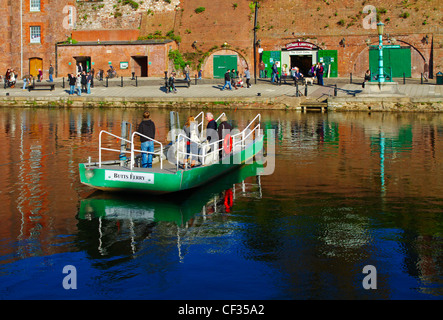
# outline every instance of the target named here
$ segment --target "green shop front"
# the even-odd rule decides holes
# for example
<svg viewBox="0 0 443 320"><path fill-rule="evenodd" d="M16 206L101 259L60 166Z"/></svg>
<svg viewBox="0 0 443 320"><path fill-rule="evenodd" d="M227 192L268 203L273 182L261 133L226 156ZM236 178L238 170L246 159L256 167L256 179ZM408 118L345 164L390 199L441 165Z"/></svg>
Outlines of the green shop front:
<svg viewBox="0 0 443 320"><path fill-rule="evenodd" d="M260 62L262 66L260 73L260 78L270 77L272 73L272 66L276 62L279 74L290 74L290 70L295 67L299 68L301 73L307 76L308 72L312 66L318 62L323 63L325 72L324 73L324 77L337 77L338 75L337 50L321 50L321 48L311 42L298 41L286 44L280 51L260 51Z"/></svg>

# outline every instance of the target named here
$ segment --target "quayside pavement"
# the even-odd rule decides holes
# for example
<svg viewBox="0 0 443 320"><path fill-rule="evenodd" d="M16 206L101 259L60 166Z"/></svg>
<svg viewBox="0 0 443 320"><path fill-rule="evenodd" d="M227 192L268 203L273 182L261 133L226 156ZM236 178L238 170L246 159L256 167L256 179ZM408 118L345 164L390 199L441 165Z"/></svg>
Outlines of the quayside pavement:
<svg viewBox="0 0 443 320"><path fill-rule="evenodd" d="M17 100L55 100L64 99L87 100L93 98L94 101L118 98L146 100L183 101L238 101L243 100L259 102L283 97L300 99L300 103L317 104L325 103L334 94L338 97L353 97L362 91L362 79L353 79L351 84L349 79L343 78L335 78L325 79L325 86L320 86L316 84L307 86L307 97L304 85L298 85L298 95L293 81L283 82L279 85L273 84L267 79L251 80L252 85L249 89L245 87L237 89L220 91L224 82L220 80L198 80L196 85L193 79L189 88L182 84L177 84L177 93L166 93L163 78L150 78L138 79L137 83L129 78L123 78L123 84L121 78L104 81L94 80L94 86L91 90L91 94L82 93L81 97L76 94L69 96L69 87L65 78L65 85L63 89L63 78L57 78L54 82L56 88L52 91L40 88L30 91L22 89L22 81L18 82L15 88L0 88L0 105L12 105L4 103L5 99L9 100L17 98ZM435 79L421 84L419 79L407 79L404 85L402 79L398 79L398 90L408 97L421 98L443 98L443 85L436 85Z"/></svg>

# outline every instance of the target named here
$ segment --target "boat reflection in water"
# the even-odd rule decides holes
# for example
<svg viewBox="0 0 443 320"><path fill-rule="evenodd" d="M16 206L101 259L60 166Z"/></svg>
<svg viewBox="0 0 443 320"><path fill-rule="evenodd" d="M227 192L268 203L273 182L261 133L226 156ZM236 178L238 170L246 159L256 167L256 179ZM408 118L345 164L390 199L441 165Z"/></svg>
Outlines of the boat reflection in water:
<svg viewBox="0 0 443 320"><path fill-rule="evenodd" d="M175 237L180 261L184 257L181 245L181 238L192 233L200 232L207 220L222 216L230 212L236 200L241 197L261 198L261 192L260 175L257 175L257 169L262 169L261 165L253 163L230 172L216 180L201 187L184 192L160 196L122 194L115 194L97 191L81 201L78 216L79 240L79 246L86 250L92 258L127 255L135 254L140 248L145 239L156 238L159 242L160 238ZM246 179L251 182L246 183Z"/></svg>

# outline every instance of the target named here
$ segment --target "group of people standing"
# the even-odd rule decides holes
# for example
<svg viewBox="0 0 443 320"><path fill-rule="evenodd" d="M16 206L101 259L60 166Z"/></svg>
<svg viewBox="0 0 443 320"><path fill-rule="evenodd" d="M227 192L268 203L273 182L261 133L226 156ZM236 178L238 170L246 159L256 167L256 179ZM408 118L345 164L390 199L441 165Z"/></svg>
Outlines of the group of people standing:
<svg viewBox="0 0 443 320"><path fill-rule="evenodd" d="M88 94L92 93L91 92L91 84L93 80L93 76L91 72L87 72L83 71L81 73L77 73L77 75L72 74L74 73L68 74L68 80L70 88L69 95L73 95L77 90L77 96L81 96L82 91Z"/></svg>
<svg viewBox="0 0 443 320"><path fill-rule="evenodd" d="M233 86L236 90L240 87L243 87L243 79L240 73L234 69L229 69L225 72L224 77L225 84L221 89L221 91L223 91L227 85L231 91ZM251 76L248 67L246 67L244 72L244 76L246 80L246 84L247 88L251 88L250 80Z"/></svg>
<svg viewBox="0 0 443 320"><path fill-rule="evenodd" d="M202 142L200 139L200 135L198 131L198 124L193 116L189 116L183 128L183 132L187 138L182 142L186 142L186 149L184 151L185 155L183 161L183 165L186 166L193 167L203 162L200 155L201 151L198 147L199 143L207 142L210 146L211 140L213 145L208 149L208 153L216 151L216 147L214 144L214 140L220 140L219 145L219 156L220 158L229 153L224 146L224 140L229 139L232 128L225 115L221 116L220 125L217 124L212 113L207 111L206 116L207 123L206 132L206 137ZM151 119L150 111L145 111L143 114L143 120L138 124L137 132L141 134L140 138L142 155L141 167L146 168L152 168L155 133L156 131L155 124ZM230 141L228 146L232 147L232 141Z"/></svg>
<svg viewBox="0 0 443 320"><path fill-rule="evenodd" d="M4 78L4 88L8 88L9 87L14 88L16 83L17 75L14 70L15 69L9 68L8 68Z"/></svg>
<svg viewBox="0 0 443 320"><path fill-rule="evenodd" d="M318 85L324 86L323 78L324 72L324 67L322 63L318 62L317 64L313 64L311 68L309 69L307 77L316 77ZM304 78L304 75L300 72L299 68L295 66L291 70L291 78L295 81L300 80ZM279 74L278 70L277 63L274 63L272 66L271 83L278 83L279 79Z"/></svg>

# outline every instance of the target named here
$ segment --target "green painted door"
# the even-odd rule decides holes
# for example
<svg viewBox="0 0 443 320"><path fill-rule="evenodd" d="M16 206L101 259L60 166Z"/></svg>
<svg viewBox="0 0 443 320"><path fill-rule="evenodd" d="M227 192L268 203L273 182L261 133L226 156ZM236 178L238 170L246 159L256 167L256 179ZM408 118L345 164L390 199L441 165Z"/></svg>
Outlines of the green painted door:
<svg viewBox="0 0 443 320"><path fill-rule="evenodd" d="M383 49L383 62L384 70L386 74L390 74L392 71L392 77L403 77L403 72L405 75L405 77L411 77L411 52L409 47L391 46L385 46ZM378 46L370 47L369 54L369 67L372 74L378 74L378 59L379 55Z"/></svg>
<svg viewBox="0 0 443 320"><path fill-rule="evenodd" d="M265 69L267 72L266 74L268 78L271 77L272 71L272 67L275 62L277 62L279 75L281 75L281 51L263 51L262 57L262 61L263 61L265 65Z"/></svg>
<svg viewBox="0 0 443 320"><path fill-rule="evenodd" d="M224 74L226 73L227 69L235 69L237 72L237 55L214 55L213 60L213 77L218 79L220 78L224 78Z"/></svg>
<svg viewBox="0 0 443 320"><path fill-rule="evenodd" d="M317 61L320 62L324 64L324 77L338 77L338 69L337 54L337 50L319 50L318 53L318 57Z"/></svg>

